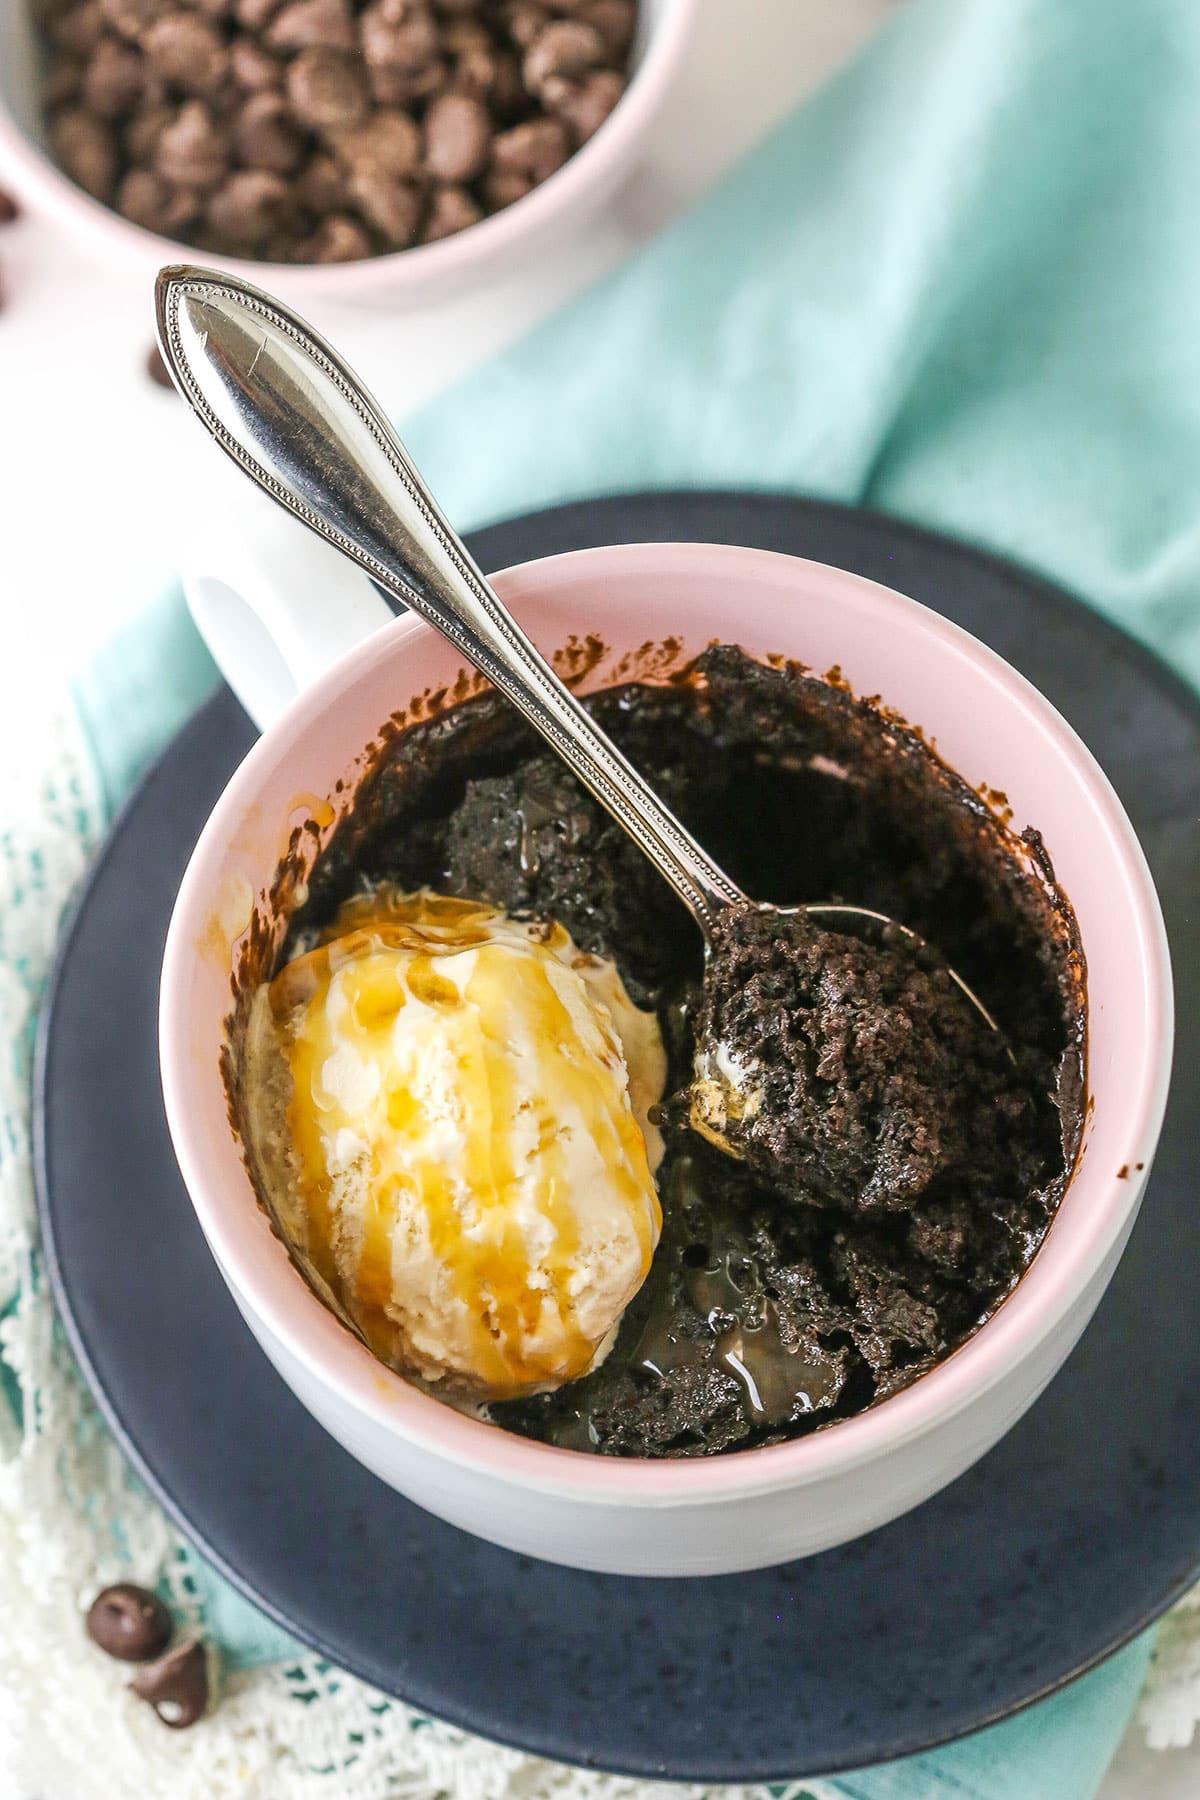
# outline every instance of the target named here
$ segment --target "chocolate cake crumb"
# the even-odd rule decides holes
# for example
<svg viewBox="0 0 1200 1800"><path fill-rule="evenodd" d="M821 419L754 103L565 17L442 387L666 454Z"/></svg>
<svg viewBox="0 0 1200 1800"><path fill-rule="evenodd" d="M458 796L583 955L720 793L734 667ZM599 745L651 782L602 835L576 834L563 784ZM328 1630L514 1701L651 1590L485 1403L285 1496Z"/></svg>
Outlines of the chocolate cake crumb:
<svg viewBox="0 0 1200 1800"><path fill-rule="evenodd" d="M881 944L823 928L808 915L734 906L720 913L713 931L702 1005L697 1015L698 1077L689 1090L691 1123L712 1134L762 1174L812 1202L856 1211L909 1210L939 1172L964 1159L974 1104L1003 1102L1006 1049L933 954L919 952L900 930Z"/></svg>

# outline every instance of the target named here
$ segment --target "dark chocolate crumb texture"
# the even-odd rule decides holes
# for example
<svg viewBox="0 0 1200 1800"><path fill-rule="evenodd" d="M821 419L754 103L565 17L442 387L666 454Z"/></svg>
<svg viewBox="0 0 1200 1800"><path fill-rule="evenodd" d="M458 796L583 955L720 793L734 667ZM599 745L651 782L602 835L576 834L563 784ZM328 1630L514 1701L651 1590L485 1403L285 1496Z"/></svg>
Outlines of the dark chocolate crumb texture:
<svg viewBox="0 0 1200 1800"><path fill-rule="evenodd" d="M355 889L381 881L489 900L518 916L558 919L581 948L614 957L633 999L656 1010L670 1061L659 1186L665 1221L652 1269L599 1369L555 1391L490 1407L496 1425L561 1446L623 1456L695 1456L784 1440L858 1413L904 1388L973 1334L1018 1282L1045 1235L1078 1153L1083 1117L1086 1037L1083 961L1072 914L1035 832L1019 837L908 727L879 706L793 667L765 667L735 648L714 646L668 685L631 683L591 696L588 708L746 893L783 906L821 900L867 906L902 921L939 949L997 1017L997 1034L958 996L939 962L797 921L727 918L706 995L700 934L666 884L565 768L498 699L483 695L399 733L377 760L314 870L279 961ZM744 1141L739 1161L712 1146L688 1122L696 1033L752 1035L769 1093L764 1141Z"/></svg>

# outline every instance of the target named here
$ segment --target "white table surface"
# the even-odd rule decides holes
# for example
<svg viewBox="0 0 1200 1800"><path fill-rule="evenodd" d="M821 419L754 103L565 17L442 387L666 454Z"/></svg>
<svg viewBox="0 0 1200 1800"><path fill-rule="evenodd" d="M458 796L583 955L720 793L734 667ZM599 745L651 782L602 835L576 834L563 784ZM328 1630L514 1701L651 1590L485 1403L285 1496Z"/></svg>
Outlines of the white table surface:
<svg viewBox="0 0 1200 1800"><path fill-rule="evenodd" d="M4 525L0 545L0 583L10 647L15 619L24 655L9 656L0 694L0 755L38 703L50 670L80 665L173 574L187 525L190 485L185 476L199 450L198 480L211 453L173 395L154 387L143 371L152 333L150 295L141 279L95 264L45 222L27 216L0 234L0 394L5 431L0 456ZM891 8L891 0L705 0L685 75L662 117L640 175L584 237L567 242L485 293L394 319L362 311L313 316L398 414L416 406L610 268L704 187L798 100L825 79L872 31ZM1149 1753L1133 1727L1098 1800L1199 1800L1200 1742L1187 1751Z"/></svg>

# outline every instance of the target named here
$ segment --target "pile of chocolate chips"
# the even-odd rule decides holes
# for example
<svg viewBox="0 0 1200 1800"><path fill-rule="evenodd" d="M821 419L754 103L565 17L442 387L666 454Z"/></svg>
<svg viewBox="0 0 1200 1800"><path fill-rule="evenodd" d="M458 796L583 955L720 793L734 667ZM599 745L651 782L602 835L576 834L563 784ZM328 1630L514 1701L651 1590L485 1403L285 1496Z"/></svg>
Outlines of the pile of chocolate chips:
<svg viewBox="0 0 1200 1800"><path fill-rule="evenodd" d="M445 238L518 200L554 173L603 123L625 90L637 0L300 0L36 0L50 52L44 96L53 153L71 179L134 223L210 252L283 262L328 263L355 260Z"/></svg>

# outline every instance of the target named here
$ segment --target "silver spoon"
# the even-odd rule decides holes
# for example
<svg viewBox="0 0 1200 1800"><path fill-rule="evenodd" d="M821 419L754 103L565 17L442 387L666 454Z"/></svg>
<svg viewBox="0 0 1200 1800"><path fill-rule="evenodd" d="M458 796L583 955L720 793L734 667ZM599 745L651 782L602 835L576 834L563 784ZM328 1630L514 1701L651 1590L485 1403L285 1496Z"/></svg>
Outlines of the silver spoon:
<svg viewBox="0 0 1200 1800"><path fill-rule="evenodd" d="M728 907L754 904L702 849L572 695L508 612L435 502L377 403L327 343L289 308L247 283L221 272L183 265L163 268L156 281L156 320L162 354L177 388L222 448L260 488L366 572L383 590L433 624L509 699L608 810L675 889L703 933L707 957L717 916ZM917 934L869 908L815 903L795 908L760 907L771 914L799 913L856 924L874 933L899 931L916 948L927 948ZM720 1125L726 1103L740 1104L728 1065L716 1076L710 1055L709 1080L724 1088L694 1122L714 1141L729 1149ZM947 971L992 1031L998 1029L990 1011L953 970Z"/></svg>

